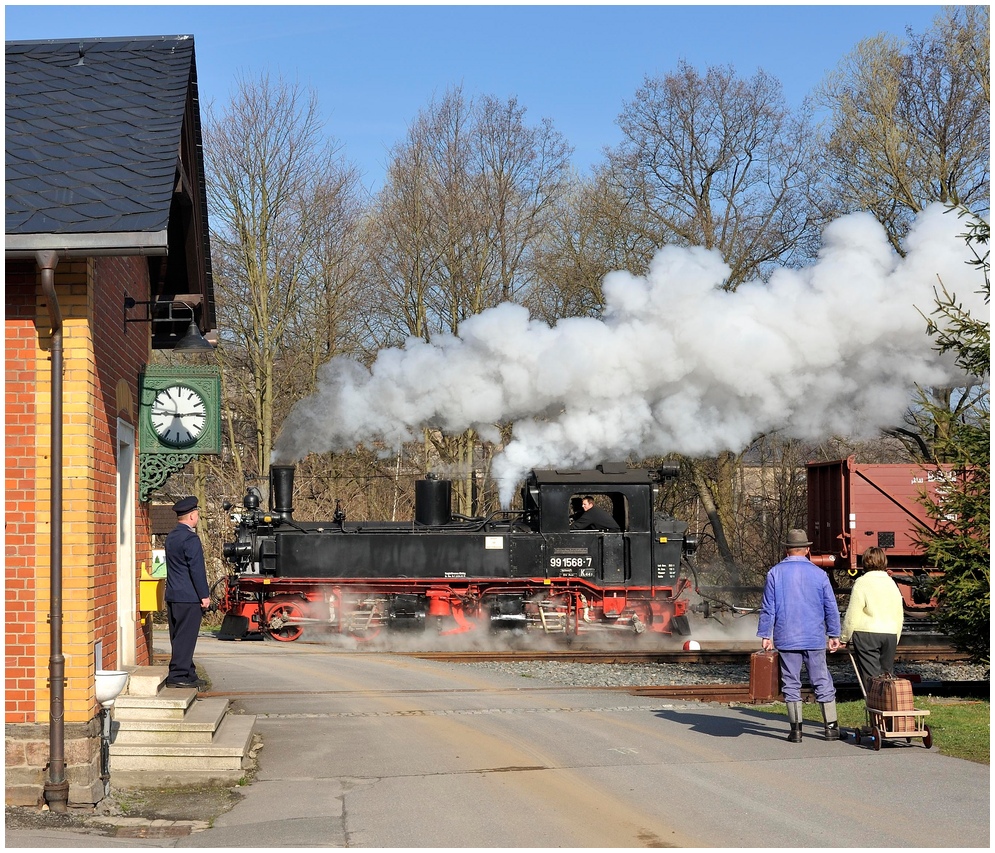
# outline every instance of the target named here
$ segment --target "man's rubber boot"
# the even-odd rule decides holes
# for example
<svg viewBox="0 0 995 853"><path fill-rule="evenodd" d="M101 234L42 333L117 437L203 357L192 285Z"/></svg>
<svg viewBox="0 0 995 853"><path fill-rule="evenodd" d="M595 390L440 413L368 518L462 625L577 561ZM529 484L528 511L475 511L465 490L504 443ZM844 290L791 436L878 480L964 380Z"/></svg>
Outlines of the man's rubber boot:
<svg viewBox="0 0 995 853"><path fill-rule="evenodd" d="M790 743L800 743L802 740L802 702L786 702L790 730L787 739Z"/></svg>
<svg viewBox="0 0 995 853"><path fill-rule="evenodd" d="M820 703L825 724L824 733L825 740L830 741L846 740L847 734L839 728L837 717L836 704L834 700L830 702Z"/></svg>

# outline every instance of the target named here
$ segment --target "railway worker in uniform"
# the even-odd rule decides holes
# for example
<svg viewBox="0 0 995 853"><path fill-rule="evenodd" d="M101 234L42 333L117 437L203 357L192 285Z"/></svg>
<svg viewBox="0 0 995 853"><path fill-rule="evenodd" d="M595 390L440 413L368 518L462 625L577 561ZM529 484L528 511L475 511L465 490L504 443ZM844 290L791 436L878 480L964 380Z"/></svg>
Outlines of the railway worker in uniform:
<svg viewBox="0 0 995 853"><path fill-rule="evenodd" d="M196 529L199 518L198 501L196 497L185 497L174 504L173 509L177 516L177 526L166 536L165 549L167 572L165 592L171 652L166 687L200 687L204 684L198 678L193 659L203 613L210 606L210 593L207 581L203 548Z"/></svg>
<svg viewBox="0 0 995 853"><path fill-rule="evenodd" d="M581 498L581 513L573 519L572 526L574 530L599 530L611 532L620 532L620 527L612 515L605 510L595 505L592 495L586 495Z"/></svg>
<svg viewBox="0 0 995 853"><path fill-rule="evenodd" d="M829 651L834 652L840 647L840 617L834 593L826 573L808 559L811 542L803 529L791 529L784 542L786 557L768 571L762 600L757 634L765 651L777 648L790 729L787 741L798 744L802 739L801 667L805 665L823 714L825 740L838 740L843 736L838 725L834 686L826 661L827 639Z"/></svg>
<svg viewBox="0 0 995 853"><path fill-rule="evenodd" d="M896 651L904 620L904 608L903 597L897 585L887 572L887 556L881 548L871 547L864 551L861 561L864 572L853 585L842 625L841 642L850 646L865 690L870 686L870 678L883 673L893 674Z"/></svg>

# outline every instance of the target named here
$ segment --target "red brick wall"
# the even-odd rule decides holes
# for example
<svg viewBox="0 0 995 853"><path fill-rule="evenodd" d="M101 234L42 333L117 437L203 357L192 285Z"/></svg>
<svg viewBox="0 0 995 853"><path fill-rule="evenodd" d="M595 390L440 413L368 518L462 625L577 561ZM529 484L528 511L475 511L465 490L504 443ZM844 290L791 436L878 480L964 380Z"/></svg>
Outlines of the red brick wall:
<svg viewBox="0 0 995 853"><path fill-rule="evenodd" d="M141 301L149 298L147 261L137 257L59 261L54 280L64 322L63 427L63 648L66 658L65 722L87 722L97 710L93 694L94 644L102 642L104 667L119 667L117 587L117 418L137 428L139 375L149 357L149 325L123 323L124 292ZM5 366L6 523L5 608L6 723L15 724L47 723L50 703L48 681L50 590L50 400L51 391L50 320L34 262L6 263ZM138 459L134 466L136 566L150 558L149 509L137 501ZM136 618L137 664L148 665L152 657L137 619L137 579L135 600L129 605Z"/></svg>
<svg viewBox="0 0 995 853"><path fill-rule="evenodd" d="M135 427L137 444L139 395L139 376L149 357L150 325L143 323L124 324L123 304L126 294L139 301L149 300L148 264L143 257L99 258L95 263L93 286L94 355L96 368L96 386L93 414L100 439L94 449L96 496L96 518L101 519L94 532L97 609L96 636L104 638L105 665L117 667L116 594L117 551L116 532L117 421L119 417ZM136 458L134 491L136 496L135 534L137 563L151 564L151 542L148 507L138 503L138 464ZM145 646L143 634L138 636L137 664L151 664L151 650ZM138 613L137 583L133 609Z"/></svg>
<svg viewBox="0 0 995 853"><path fill-rule="evenodd" d="M35 507L36 433L35 370L37 339L35 324L37 290L34 263L7 264L5 287L5 586L6 631L5 639L6 721L10 723L34 722L35 716L34 683L35 671L35 572L37 563L35 544ZM21 626L22 630L12 630L12 626Z"/></svg>

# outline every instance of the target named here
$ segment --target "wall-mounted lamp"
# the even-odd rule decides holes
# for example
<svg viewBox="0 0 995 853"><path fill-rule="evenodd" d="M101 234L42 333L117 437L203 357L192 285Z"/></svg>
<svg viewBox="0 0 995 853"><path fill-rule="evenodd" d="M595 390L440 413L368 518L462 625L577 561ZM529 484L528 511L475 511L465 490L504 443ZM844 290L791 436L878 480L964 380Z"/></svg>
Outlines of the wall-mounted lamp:
<svg viewBox="0 0 995 853"><path fill-rule="evenodd" d="M175 342L172 349L189 352L202 352L213 351L214 347L201 333L196 323L194 306L183 300L138 301L126 295L124 302L124 323L139 322L154 324L183 322L187 320L186 314L177 317L173 311L180 307L189 313L189 324L184 335ZM145 306L145 317L129 317L127 312L138 306Z"/></svg>

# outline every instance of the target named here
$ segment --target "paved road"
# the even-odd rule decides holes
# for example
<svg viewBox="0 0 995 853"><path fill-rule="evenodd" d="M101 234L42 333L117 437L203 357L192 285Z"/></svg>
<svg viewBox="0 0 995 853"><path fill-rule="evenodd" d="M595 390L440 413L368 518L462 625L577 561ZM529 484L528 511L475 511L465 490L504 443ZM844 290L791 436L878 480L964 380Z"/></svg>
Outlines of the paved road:
<svg viewBox="0 0 995 853"><path fill-rule="evenodd" d="M885 747L881 752L807 737L800 746L785 742L785 721L759 710L637 697L614 691L575 690L487 670L389 655L359 655L318 644L226 643L202 637L196 659L211 676L214 692L230 692L236 710L257 715L256 729L264 741L256 782L244 789L245 798L207 830L180 838L142 839L142 847L568 847L989 847L989 767L942 756L916 742ZM65 839L45 846L111 846Z"/></svg>

